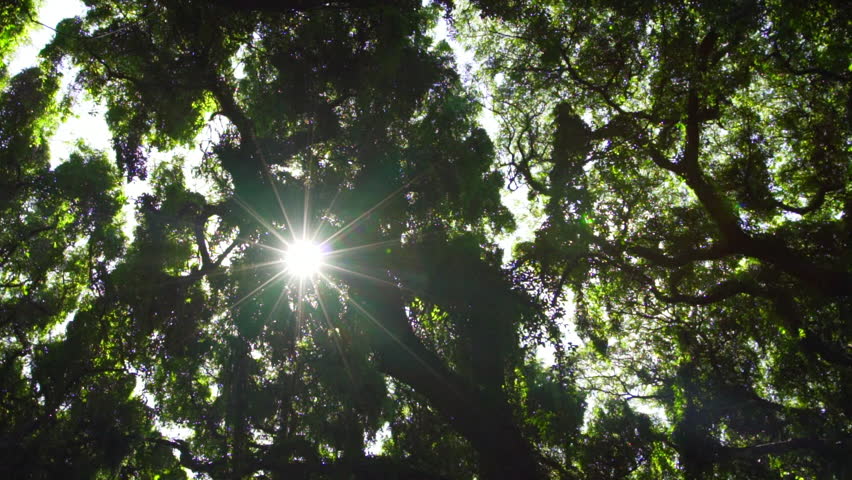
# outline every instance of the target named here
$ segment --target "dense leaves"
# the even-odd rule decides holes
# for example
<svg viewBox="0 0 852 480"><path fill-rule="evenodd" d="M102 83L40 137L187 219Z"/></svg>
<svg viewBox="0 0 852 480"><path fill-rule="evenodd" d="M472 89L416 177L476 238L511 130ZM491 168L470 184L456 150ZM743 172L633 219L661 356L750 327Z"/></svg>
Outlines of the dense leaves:
<svg viewBox="0 0 852 480"><path fill-rule="evenodd" d="M547 216L531 243L519 245L517 268L532 271L557 299L570 289L576 293L576 329L588 343L580 364L600 373L588 376L591 389L631 400L653 399L674 423L670 441L687 476L843 478L849 447L850 330L849 118L848 13L838 4L818 2L805 6L788 2L738 2L627 4L622 2L532 3L506 10L499 2L475 2L483 11L472 10L463 18L486 65L484 73L493 90L495 109L502 121L501 144L514 178L545 204ZM627 473L612 471L606 477L621 478ZM649 457L639 449L635 459Z"/></svg>
<svg viewBox="0 0 852 480"><path fill-rule="evenodd" d="M852 288L850 173L850 12L833 2L559 2L281 1L91 1L84 15L60 21L37 66L2 80L0 118L0 473L11 478L308 478L466 479L847 478L852 472L850 312ZM50 152L48 140L75 100L86 96L104 106L113 150L95 151L82 139L69 152ZM503 201L506 187L527 192L527 208L536 219L533 239L515 245L511 264L495 242L516 227ZM462 82L449 45L432 39L441 15L482 62L470 85ZM0 56L6 57L23 37L34 7L26 3L0 9ZM318 273L300 275L287 261L286 248L298 241L315 241L324 256ZM501 126L493 140L479 124L483 98Z"/></svg>

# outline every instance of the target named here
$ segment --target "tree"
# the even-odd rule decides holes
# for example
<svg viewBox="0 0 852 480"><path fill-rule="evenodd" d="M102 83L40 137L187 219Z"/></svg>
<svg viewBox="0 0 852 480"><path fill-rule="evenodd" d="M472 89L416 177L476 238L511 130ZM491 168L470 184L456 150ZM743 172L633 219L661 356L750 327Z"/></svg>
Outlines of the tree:
<svg viewBox="0 0 852 480"><path fill-rule="evenodd" d="M776 4L644 5L477 2L457 8L448 2L393 1L91 1L85 16L61 21L38 66L6 80L0 104L3 181L0 200L1 468L9 478L155 478L590 478L809 477L842 478L849 473L849 298L848 47L844 44L848 15L834 4L791 12ZM448 45L428 35L443 11L480 51L504 128L496 147L477 123L477 93L460 81ZM100 153L81 142L60 160L47 149L47 138L81 91L105 105L114 151ZM547 216L534 241L516 246L516 262L504 268L495 236L515 227L500 199L507 171L512 185L523 183ZM123 182L150 187L131 204L136 227L125 230ZM566 344L559 327L569 320L587 342L582 348ZM177 147L197 149L201 159L152 160ZM77 69L71 94L59 99L63 65ZM660 419L631 408L638 398L665 411ZM554 365L541 365L535 351L546 344L556 353ZM0 49L22 35L22 28L3 27ZM367 446L379 434L388 436L379 455ZM567 291L575 292L575 315L565 315Z"/></svg>
<svg viewBox="0 0 852 480"><path fill-rule="evenodd" d="M482 1L460 21L480 54L503 128L499 142L515 181L529 190L529 197L542 203L546 216L533 241L519 246L516 268L529 271L558 302L570 288L576 295L576 328L588 344L586 356L591 369L608 373L589 387L632 399L653 399L674 423L669 438L687 477L764 478L783 476L842 478L848 475L850 356L850 131L849 14L838 3L746 2L528 2L518 5Z"/></svg>

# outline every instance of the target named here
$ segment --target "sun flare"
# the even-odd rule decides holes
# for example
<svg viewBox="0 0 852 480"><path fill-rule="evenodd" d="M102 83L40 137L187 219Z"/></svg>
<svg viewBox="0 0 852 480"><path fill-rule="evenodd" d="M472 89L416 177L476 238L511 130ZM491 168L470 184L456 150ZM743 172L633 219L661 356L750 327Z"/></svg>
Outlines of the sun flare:
<svg viewBox="0 0 852 480"><path fill-rule="evenodd" d="M302 240L290 244L285 252L284 262L287 272L299 278L307 278L319 273L320 270L324 263L324 253L320 245L307 241Z"/></svg>

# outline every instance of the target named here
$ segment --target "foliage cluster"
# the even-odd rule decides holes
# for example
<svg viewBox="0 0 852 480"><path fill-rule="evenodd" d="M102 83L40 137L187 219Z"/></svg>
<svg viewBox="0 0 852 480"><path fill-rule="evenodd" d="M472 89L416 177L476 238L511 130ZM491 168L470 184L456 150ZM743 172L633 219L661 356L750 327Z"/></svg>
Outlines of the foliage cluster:
<svg viewBox="0 0 852 480"><path fill-rule="evenodd" d="M541 479L851 478L852 468L852 171L851 10L834 1L749 0L719 1L540 0L445 2L353 0L87 0L86 15L61 21L38 66L0 80L0 475L8 478ZM105 105L113 151L94 151L82 139L70 153L49 152L48 139L83 94ZM495 240L516 227L502 200L506 188L526 191L530 207L544 206L532 240L516 244L508 265ZM328 252L320 274L296 278L281 264L285 245L303 237L317 239ZM7 58L32 24L36 6L30 1L0 7L0 58ZM481 61L473 84L463 84L448 43L431 38L441 20ZM156 165L150 154L198 142L200 162L190 169L181 155ZM492 140L478 122L485 104L501 127ZM151 188L128 204L124 187L137 181ZM70 91L59 87L70 65L75 75ZM542 350L553 352L553 363L541 363Z"/></svg>

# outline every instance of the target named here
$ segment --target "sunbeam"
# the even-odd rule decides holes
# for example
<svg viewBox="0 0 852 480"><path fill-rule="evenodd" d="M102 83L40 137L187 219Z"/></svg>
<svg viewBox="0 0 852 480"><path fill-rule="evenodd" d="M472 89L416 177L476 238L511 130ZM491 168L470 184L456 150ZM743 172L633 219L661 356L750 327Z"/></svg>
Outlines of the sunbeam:
<svg viewBox="0 0 852 480"><path fill-rule="evenodd" d="M361 250L379 247L384 246L399 245L401 240L395 239L390 240L379 241L368 244L340 249L332 250L325 256L330 257L334 257L350 253Z"/></svg>
<svg viewBox="0 0 852 480"><path fill-rule="evenodd" d="M389 194L375 205L364 212L346 225L342 227L336 232L319 244L321 245L326 245L353 228L371 213L380 208L398 194L425 175L425 173L416 176Z"/></svg>
<svg viewBox="0 0 852 480"><path fill-rule="evenodd" d="M354 379L348 361L345 356L338 337L333 334L339 332L336 327L332 324L319 289L314 279L311 279L312 285L317 296L318 303L323 314L326 324L330 331L329 335L333 344L336 348L344 365L344 368L350 381L354 384Z"/></svg>
<svg viewBox="0 0 852 480"><path fill-rule="evenodd" d="M337 290L339 294L349 302L354 307L387 335L405 351L412 358L425 368L425 370L447 385L454 393L458 393L452 385L446 383L444 377L437 371L424 359L419 356L396 335L378 320L368 311L356 301L347 293L324 276L320 274L327 281Z"/></svg>
<svg viewBox="0 0 852 480"><path fill-rule="evenodd" d="M274 266L280 266L281 262L280 260L269 261L249 264L237 266L231 266L227 272L213 272L206 274L209 276L213 276L229 274L252 270L258 270Z"/></svg>
<svg viewBox="0 0 852 480"><path fill-rule="evenodd" d="M273 276L260 285L250 292L238 300L228 308L230 311L253 296L269 284L286 273L284 270L281 270L273 275Z"/></svg>
<svg viewBox="0 0 852 480"><path fill-rule="evenodd" d="M387 285L401 290L407 291L408 289L384 279L379 278L363 273L348 269L330 263L326 265L332 269L351 275L367 279L374 282Z"/></svg>
<svg viewBox="0 0 852 480"><path fill-rule="evenodd" d="M240 198L235 198L236 203L242 208L272 235L280 245L269 245L254 241L245 242L249 245L269 250L278 260L256 264L256 269L278 264L280 268L272 276L233 304L230 308L234 309L283 276L288 278L272 308L267 323L289 291L296 296L294 303L295 319L300 329L306 316L312 317L319 314L319 310L340 355L348 376L353 377L338 338L334 335L335 329L319 289L319 282L326 282L344 299L391 338L399 347L432 374L443 380L443 376L363 307L325 273L332 271L361 278L407 292L416 293L393 282L341 266L339 262L348 255L363 250L400 245L401 239L380 240L375 242L335 249L334 245L345 235L360 224L373 213L387 204L412 184L423 177L426 172L420 174L393 191L362 213L320 241L326 216L320 215L321 219L314 228L310 226L311 212L309 186L305 185L303 221L298 235L294 227L271 177L271 172L266 171L285 220L286 233L258 214L256 210ZM304 306L309 288L314 290L319 308L306 312ZM326 212L332 209L342 190L338 190ZM252 264L237 269L251 269ZM268 168L264 161L264 170Z"/></svg>
<svg viewBox="0 0 852 480"><path fill-rule="evenodd" d="M290 243L282 236L274 226L264 219L247 203L235 195L234 198L238 206L242 208L253 218L264 227L281 242L285 245ZM285 213L285 220L288 225L288 229L290 232L289 221Z"/></svg>
<svg viewBox="0 0 852 480"><path fill-rule="evenodd" d="M316 242L317 238L321 232L326 222L326 215L321 215L319 223L315 229L311 239L312 242ZM342 186L337 189L337 190L328 207L326 210L328 212L333 211L335 205L342 191Z"/></svg>

